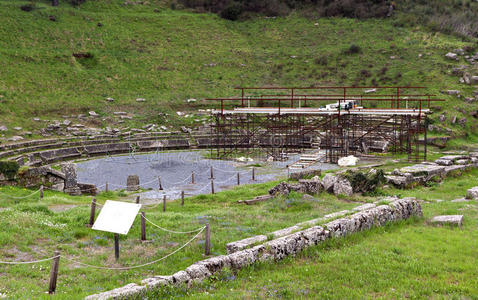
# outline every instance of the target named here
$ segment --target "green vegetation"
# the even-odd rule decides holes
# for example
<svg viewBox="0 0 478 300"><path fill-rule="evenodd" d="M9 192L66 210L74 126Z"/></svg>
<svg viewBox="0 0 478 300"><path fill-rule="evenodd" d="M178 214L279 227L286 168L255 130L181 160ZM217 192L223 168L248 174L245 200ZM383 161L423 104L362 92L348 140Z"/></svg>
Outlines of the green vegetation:
<svg viewBox="0 0 478 300"><path fill-rule="evenodd" d="M19 166L17 162L15 161L0 161L0 174L3 174L6 178L7 179L12 179L17 173L19 169Z"/></svg>
<svg viewBox="0 0 478 300"><path fill-rule="evenodd" d="M34 10L25 13L19 7L28 2L3 0L0 3L0 62L2 69L0 76L0 120L10 129L5 135L14 135L13 126L21 126L26 130L32 130L35 136L45 123L32 121L33 117L52 120L75 114L84 114L94 109L101 118L90 119L86 125L95 127L114 126L138 126L148 122L163 125L196 124L193 117L181 119L175 112L210 107L210 102L186 103L187 99L239 95L234 86L282 85L287 86L333 85L424 85L429 87L427 92L437 94L446 89L460 89L463 96L472 96L473 87L459 84L458 78L449 74L451 67L462 63L445 60L444 53L457 48L475 48L475 43L455 36L438 33L422 26L412 26L398 18L357 20L341 18L323 18L312 20L295 13L286 17L270 18L256 17L246 21L227 21L213 14L202 14L172 9L166 3L155 1L133 4L128 1L88 1L77 8L61 1L60 7L52 7L46 2L38 1ZM468 140L476 140L475 120L469 113L477 110L478 104L469 104L454 96L442 95L448 101L437 105L432 122L440 127L449 127L462 137L468 131ZM136 116L122 124L111 114L115 111L133 112ZM465 127L451 124L451 115L468 118ZM448 111L446 122L437 122L440 111ZM147 102L136 102L137 97L145 98ZM107 97L115 98L115 102L106 102ZM56 21L51 21L49 16L54 16Z"/></svg>
<svg viewBox="0 0 478 300"><path fill-rule="evenodd" d="M196 261L203 259L204 243L202 235L181 251L163 261L147 267L125 271L107 271L83 267L66 259L67 258L93 265L118 267L135 265L149 262L167 255L187 242L194 234L181 235L164 232L147 223L147 236L150 242L140 243L140 221L138 217L129 234L120 238L120 260L115 263L112 234L92 230L85 226L89 219L91 197L72 197L58 192L46 191L44 200L40 200L38 194L29 197L31 190L8 187L0 187L0 226L5 229L0 232L0 261L25 261L50 257L55 249L59 249L65 257L61 259L58 288L55 298L62 299L80 299L87 295L115 288L122 285L160 274L168 275L185 268ZM202 195L185 199L184 207L177 201L168 202L166 213L161 212L161 205L149 206L145 209L146 217L153 222L165 228L178 231L187 231L202 227L207 222L211 225L212 235L212 255L225 254L225 245L229 242L260 234L267 233L333 212L354 207L360 204L338 200L333 197L321 197L321 201L302 200L302 195L296 193L286 198L264 202L251 206L237 203L237 200L251 199L255 196L266 194L269 188L278 182L265 183L267 184L247 185L212 195ZM0 284L0 293L4 293L11 298L20 298L28 294L30 298L41 298L47 288L50 261L34 265L2 266L2 280ZM134 196L126 196L119 192L101 193L96 199L102 204L107 199L116 199L122 201L133 201Z"/></svg>
<svg viewBox="0 0 478 300"><path fill-rule="evenodd" d="M399 298L467 298L474 299L478 293L478 271L476 267L478 263L478 205L476 201L455 203L448 201L464 196L466 189L476 185L477 169L458 178L451 178L430 188L420 187L414 190L383 190L388 195L414 196L428 201L421 204L425 215L423 219L413 219L349 236L345 238L332 240L315 247L310 248L294 258L288 258L274 264L257 264L235 273L227 272L218 275L192 289L166 289L149 293L150 298L185 299L228 299L235 298L239 295L244 298L325 298L330 299ZM439 214L463 214L465 218L463 228L458 228L445 226L438 227L428 224L427 220ZM435 202L438 199L449 200L441 202Z"/></svg>

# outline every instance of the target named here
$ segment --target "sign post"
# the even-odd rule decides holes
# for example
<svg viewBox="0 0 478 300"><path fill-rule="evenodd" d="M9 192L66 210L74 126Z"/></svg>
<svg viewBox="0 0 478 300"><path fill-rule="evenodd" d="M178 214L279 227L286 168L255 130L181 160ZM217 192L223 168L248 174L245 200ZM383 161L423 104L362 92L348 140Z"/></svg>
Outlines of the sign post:
<svg viewBox="0 0 478 300"><path fill-rule="evenodd" d="M91 229L115 233L114 234L114 241L115 257L117 261L119 258L119 234L127 235L141 207L141 204L123 202L107 200Z"/></svg>

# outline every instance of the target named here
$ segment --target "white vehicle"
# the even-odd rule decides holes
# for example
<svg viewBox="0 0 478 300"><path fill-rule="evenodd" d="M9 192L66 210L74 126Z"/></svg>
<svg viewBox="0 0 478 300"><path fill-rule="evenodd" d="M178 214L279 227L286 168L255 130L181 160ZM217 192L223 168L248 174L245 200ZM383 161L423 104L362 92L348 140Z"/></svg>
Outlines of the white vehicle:
<svg viewBox="0 0 478 300"><path fill-rule="evenodd" d="M347 100L343 101L340 101L340 109L343 110L347 110L355 108L363 108L358 106L358 101L356 100ZM339 102L335 102L337 103L327 104L325 107L326 110L337 110L339 106Z"/></svg>

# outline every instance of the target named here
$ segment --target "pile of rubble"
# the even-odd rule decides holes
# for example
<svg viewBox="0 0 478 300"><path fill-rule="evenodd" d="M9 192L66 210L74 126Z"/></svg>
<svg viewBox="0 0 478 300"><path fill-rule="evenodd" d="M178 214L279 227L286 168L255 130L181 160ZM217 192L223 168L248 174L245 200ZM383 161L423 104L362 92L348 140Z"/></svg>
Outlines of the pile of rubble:
<svg viewBox="0 0 478 300"><path fill-rule="evenodd" d="M435 181L439 181L453 173L460 173L467 169L478 167L478 152L473 152L466 155L449 155L441 157L433 162L425 162L411 166L405 167L400 169L396 169L392 172L385 175L385 177L388 183L400 188L407 188L416 185L424 185L431 180Z"/></svg>
<svg viewBox="0 0 478 300"><path fill-rule="evenodd" d="M414 199L398 199L386 205L382 205L356 213L352 215L332 221L321 226L313 226L264 243L249 249L242 250L226 255L221 255L197 262L185 269L177 272L170 276L155 276L141 281L141 285L132 283L120 288L102 293L89 296L85 299L106 299L139 296L149 290L163 286L184 284L189 286L194 282L199 282L225 268L240 269L258 262L279 260L289 256L294 256L306 248L320 243L331 238L344 236L358 231L367 230L375 226L382 226L389 222L406 219L412 216L422 216L421 205Z"/></svg>
<svg viewBox="0 0 478 300"><path fill-rule="evenodd" d="M367 173L349 170L343 173L335 175L331 174L326 174L321 180L317 175L311 179L301 179L296 183L292 183L282 182L268 191L270 195L287 195L292 191L309 194L316 194L324 191L338 195L350 196L354 193L373 191L384 180L382 172L371 168Z"/></svg>

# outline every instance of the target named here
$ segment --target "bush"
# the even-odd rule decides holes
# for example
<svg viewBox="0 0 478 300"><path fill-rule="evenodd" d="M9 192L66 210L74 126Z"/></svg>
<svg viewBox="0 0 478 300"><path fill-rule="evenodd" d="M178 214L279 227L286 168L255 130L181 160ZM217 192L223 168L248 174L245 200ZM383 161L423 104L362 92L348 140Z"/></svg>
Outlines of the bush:
<svg viewBox="0 0 478 300"><path fill-rule="evenodd" d="M242 13L243 11L243 6L240 4L236 3L232 3L219 13L222 18L234 21L237 20Z"/></svg>
<svg viewBox="0 0 478 300"><path fill-rule="evenodd" d="M357 45L353 44L347 49L343 51L345 52L343 53L348 54L357 54L362 52L361 47Z"/></svg>
<svg viewBox="0 0 478 300"><path fill-rule="evenodd" d="M4 175L8 179L13 179L17 173L19 169L19 166L17 162L15 161L0 161L0 173Z"/></svg>
<svg viewBox="0 0 478 300"><path fill-rule="evenodd" d="M386 182L383 170L378 170L372 171L365 173L358 171L353 171L349 170L343 175L351 184L354 192L356 193L363 192L361 193L371 192L375 192L376 188Z"/></svg>
<svg viewBox="0 0 478 300"><path fill-rule="evenodd" d="M35 9L36 7L35 3L31 2L32 3L26 4L21 6L20 9L23 11L29 12Z"/></svg>

